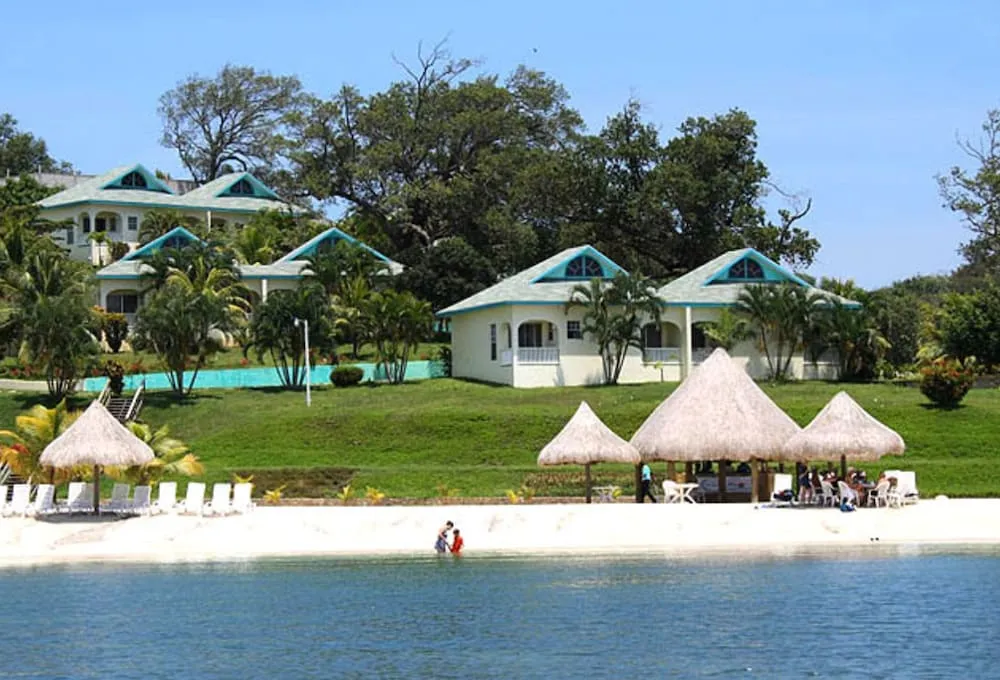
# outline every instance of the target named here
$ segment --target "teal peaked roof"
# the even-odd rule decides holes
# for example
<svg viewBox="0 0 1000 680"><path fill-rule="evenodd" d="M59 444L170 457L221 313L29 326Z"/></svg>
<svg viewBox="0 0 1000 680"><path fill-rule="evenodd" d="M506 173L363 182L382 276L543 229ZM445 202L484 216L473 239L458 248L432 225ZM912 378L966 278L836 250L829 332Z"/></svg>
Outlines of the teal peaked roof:
<svg viewBox="0 0 1000 680"><path fill-rule="evenodd" d="M170 242L179 239L190 243L199 242L203 242L198 237L182 226L178 226L153 240L122 257L119 261L139 260L158 251L163 247L167 247Z"/></svg>
<svg viewBox="0 0 1000 680"><path fill-rule="evenodd" d="M403 267L383 254L352 236L335 227L331 227L306 242L279 259L276 263L286 263L300 261L313 254L320 245L325 242L334 242L344 240L352 244L359 246L371 254L377 259L388 264L392 273L399 273Z"/></svg>

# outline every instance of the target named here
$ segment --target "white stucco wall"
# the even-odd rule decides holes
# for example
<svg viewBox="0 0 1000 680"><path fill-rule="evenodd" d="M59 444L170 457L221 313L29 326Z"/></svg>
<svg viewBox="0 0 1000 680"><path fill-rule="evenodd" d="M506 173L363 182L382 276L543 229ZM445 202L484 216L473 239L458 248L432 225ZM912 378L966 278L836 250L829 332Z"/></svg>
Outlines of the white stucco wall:
<svg viewBox="0 0 1000 680"><path fill-rule="evenodd" d="M503 364L502 358L506 345L504 325L511 322L510 307L503 306L474 311L452 317L451 326L453 356L452 371L453 376L501 384L514 385L513 366ZM491 359L490 324L497 324L497 360ZM512 329L512 340L516 342L516 330Z"/></svg>

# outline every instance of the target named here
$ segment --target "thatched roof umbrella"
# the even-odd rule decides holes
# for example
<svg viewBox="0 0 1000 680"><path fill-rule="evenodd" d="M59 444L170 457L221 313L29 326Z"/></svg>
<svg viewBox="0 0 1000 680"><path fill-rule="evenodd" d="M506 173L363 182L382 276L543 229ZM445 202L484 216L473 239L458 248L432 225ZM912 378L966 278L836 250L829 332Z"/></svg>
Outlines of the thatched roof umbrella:
<svg viewBox="0 0 1000 680"><path fill-rule="evenodd" d="M586 502L591 503L591 486L590 465L594 463L609 462L636 464L640 462L640 455L633 446L615 433L602 422L584 400L573 416L556 436L541 451L538 458L538 464L542 466L561 465L583 465L585 469L586 485Z"/></svg>
<svg viewBox="0 0 1000 680"><path fill-rule="evenodd" d="M788 440L783 447L787 458L802 462L821 460L830 461L840 458L842 475L846 474L846 460L875 462L884 455L902 455L905 449L905 442L899 434L876 419L867 412L845 392L841 391L832 398L809 424L808 426Z"/></svg>
<svg viewBox="0 0 1000 680"><path fill-rule="evenodd" d="M722 348L718 348L670 395L656 408L632 437L631 442L639 451L644 461L662 460L687 462L725 460L736 461L784 460L784 443L800 430L799 426L767 396L741 367L736 364ZM758 465L753 465L754 480L752 493L756 501ZM720 465L720 493L725 493L725 480Z"/></svg>
<svg viewBox="0 0 1000 680"><path fill-rule="evenodd" d="M100 485L100 466L126 466L141 465L152 461L155 457L153 450L116 420L100 402L95 400L76 421L46 447L40 458L42 464L58 468L92 465L94 469L94 512L99 513Z"/></svg>

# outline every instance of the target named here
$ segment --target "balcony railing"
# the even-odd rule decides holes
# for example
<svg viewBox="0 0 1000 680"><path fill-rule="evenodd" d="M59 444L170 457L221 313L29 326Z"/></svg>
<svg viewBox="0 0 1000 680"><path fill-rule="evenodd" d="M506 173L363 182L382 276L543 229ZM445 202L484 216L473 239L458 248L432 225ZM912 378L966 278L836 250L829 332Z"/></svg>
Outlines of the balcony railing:
<svg viewBox="0 0 1000 680"><path fill-rule="evenodd" d="M559 364L559 349L555 347L545 347L531 348L523 347L517 349L517 359L519 364Z"/></svg>
<svg viewBox="0 0 1000 680"><path fill-rule="evenodd" d="M502 350L500 356L500 366L508 366L512 365L513 361L513 350L508 349L506 350Z"/></svg>
<svg viewBox="0 0 1000 680"><path fill-rule="evenodd" d="M643 359L644 363L675 363L680 361L681 357L681 348L665 347L663 348L645 348L643 351Z"/></svg>

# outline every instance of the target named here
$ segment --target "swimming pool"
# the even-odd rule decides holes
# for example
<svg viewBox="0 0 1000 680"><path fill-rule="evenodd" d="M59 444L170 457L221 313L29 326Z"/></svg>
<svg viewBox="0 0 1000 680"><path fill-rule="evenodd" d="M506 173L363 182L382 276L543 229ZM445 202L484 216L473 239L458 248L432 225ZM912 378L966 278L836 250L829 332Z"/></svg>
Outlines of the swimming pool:
<svg viewBox="0 0 1000 680"><path fill-rule="evenodd" d="M197 389L232 389L281 386L278 371L270 367L257 367L238 369L208 369L199 372L195 384ZM134 390L145 381L147 390L161 390L170 389L170 384L166 373L154 373L130 375L125 377L124 390ZM424 360L408 362L405 380L421 380L444 376L439 362ZM312 384L329 384L332 365L313 366L310 372ZM364 372L363 381L384 379L384 371L374 363L356 363L351 365L361 368ZM84 379L83 391L100 392L108 382L106 376ZM191 377L186 373L185 382Z"/></svg>

